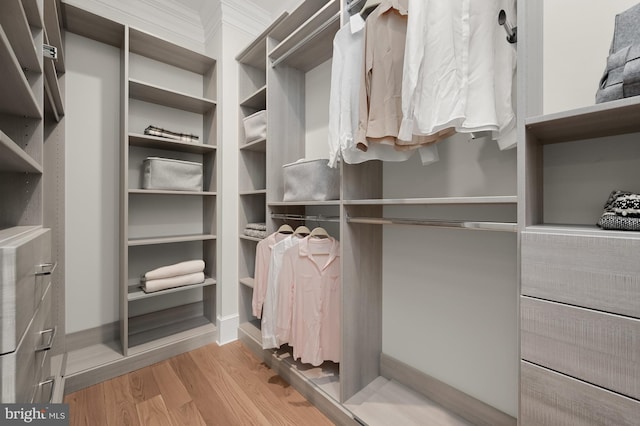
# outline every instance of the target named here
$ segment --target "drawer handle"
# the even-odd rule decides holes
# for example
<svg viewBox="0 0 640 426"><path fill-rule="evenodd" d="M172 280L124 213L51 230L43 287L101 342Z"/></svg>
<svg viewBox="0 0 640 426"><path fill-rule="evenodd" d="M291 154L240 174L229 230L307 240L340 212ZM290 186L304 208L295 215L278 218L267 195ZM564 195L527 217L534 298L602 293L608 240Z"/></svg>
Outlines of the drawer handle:
<svg viewBox="0 0 640 426"><path fill-rule="evenodd" d="M57 262L47 262L49 263L45 263L38 265L36 267L41 269L34 274L37 276L44 276L53 274L57 266Z"/></svg>
<svg viewBox="0 0 640 426"><path fill-rule="evenodd" d="M54 393L55 388L57 379L55 376L50 376L50 377L38 383L38 388L42 388L44 386L48 384L52 384L51 385L50 391L47 404L51 404L53 403Z"/></svg>
<svg viewBox="0 0 640 426"><path fill-rule="evenodd" d="M57 326L50 329L44 330L40 332L40 335L50 334L49 342L43 345L39 346L37 346L35 350L38 352L42 351L46 351L50 350L53 346L54 341L57 331Z"/></svg>

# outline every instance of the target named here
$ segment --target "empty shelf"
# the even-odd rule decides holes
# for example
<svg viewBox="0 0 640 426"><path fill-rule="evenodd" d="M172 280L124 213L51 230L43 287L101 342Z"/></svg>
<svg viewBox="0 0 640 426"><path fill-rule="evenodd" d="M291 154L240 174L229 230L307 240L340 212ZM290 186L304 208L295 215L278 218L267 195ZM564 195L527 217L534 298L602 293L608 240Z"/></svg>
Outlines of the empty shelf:
<svg viewBox="0 0 640 426"><path fill-rule="evenodd" d="M263 110L266 109L267 86L265 85L249 96L239 104L241 105L239 106L251 108L259 110Z"/></svg>
<svg viewBox="0 0 640 426"><path fill-rule="evenodd" d="M189 191L167 190L158 190L136 189L129 189L129 194L155 195L179 195L202 196L216 196L217 194L216 192L200 191Z"/></svg>
<svg viewBox="0 0 640 426"><path fill-rule="evenodd" d="M42 166L40 165L22 149L10 139L7 135L0 131L0 171L35 173L42 173L43 171Z"/></svg>
<svg viewBox="0 0 640 426"><path fill-rule="evenodd" d="M202 338L208 340L215 341L217 330L216 326L203 316L182 319L168 324L159 324L157 327L145 329L135 333L130 333L137 318L129 318L130 329L128 354L129 356L144 352L159 347L163 347L183 341L188 340Z"/></svg>
<svg viewBox="0 0 640 426"><path fill-rule="evenodd" d="M540 144L549 144L577 140L588 139L640 132L640 97L632 97L562 112L535 117L528 118L525 122L528 133L534 135Z"/></svg>
<svg viewBox="0 0 640 426"><path fill-rule="evenodd" d="M551 234L577 235L603 237L609 237L631 239L640 239L640 232L634 231L610 230L604 230L594 225L580 225L558 224L544 224L538 225L528 226L524 228L524 232L532 233Z"/></svg>
<svg viewBox="0 0 640 426"><path fill-rule="evenodd" d="M41 66L39 60L39 54L34 42L22 2L19 0L2 1L3 12L0 15L0 25L4 30L7 38L21 67L36 72L41 72Z"/></svg>
<svg viewBox="0 0 640 426"><path fill-rule="evenodd" d="M21 0L24 8L25 14L29 24L30 25L36 28L42 28L42 21L39 8L36 0Z"/></svg>
<svg viewBox="0 0 640 426"><path fill-rule="evenodd" d="M109 341L111 342L100 343L69 351L67 356L66 371L65 376L72 376L87 370L93 369L99 366L112 363L122 359L124 357L122 353L121 345L119 341Z"/></svg>
<svg viewBox="0 0 640 426"><path fill-rule="evenodd" d="M28 82L23 73L20 64L17 59L2 27L0 27L0 76L0 93L4 94L0 100L0 113L5 113L36 118L42 118L42 112Z"/></svg>
<svg viewBox="0 0 640 426"><path fill-rule="evenodd" d="M64 17L65 27L68 31L115 47L121 49L124 43L124 25L92 13L88 12L83 9L65 3L62 3L62 13Z"/></svg>
<svg viewBox="0 0 640 426"><path fill-rule="evenodd" d="M128 246L136 246L151 245L164 244L185 242L198 241L212 240L216 239L216 236L211 234L199 234L195 235L169 236L164 237L142 238L132 238L128 240Z"/></svg>
<svg viewBox="0 0 640 426"><path fill-rule="evenodd" d="M325 6L328 0L307 0L303 2L295 9L280 23L274 27L270 34L270 36L279 41L281 41L287 37L310 18Z"/></svg>
<svg viewBox="0 0 640 426"><path fill-rule="evenodd" d="M266 138L265 138L250 142L240 146L240 150L252 151L261 152L266 152Z"/></svg>
<svg viewBox="0 0 640 426"><path fill-rule="evenodd" d="M149 293L144 292L140 287L136 286L129 286L128 291L128 300L131 301L145 299L157 296L186 291L198 288L201 288L217 284L215 279L211 278L206 278L203 283L184 286L167 289L155 292Z"/></svg>
<svg viewBox="0 0 640 426"><path fill-rule="evenodd" d="M455 205L460 204L464 205L471 204L517 204L517 196L479 196L477 197L451 197L429 198L414 198L392 199L373 199L351 200L345 200L343 205L431 205Z"/></svg>
<svg viewBox="0 0 640 426"><path fill-rule="evenodd" d="M248 277L244 277L246 278L241 278L239 281L241 284L246 286L250 288L253 288L254 286L254 278Z"/></svg>
<svg viewBox="0 0 640 426"><path fill-rule="evenodd" d="M199 143L185 142L159 137L141 134L131 133L129 135L129 145L151 148L175 150L180 151L194 153L204 153L211 152L216 150L216 146Z"/></svg>
<svg viewBox="0 0 640 426"><path fill-rule="evenodd" d="M262 338L260 324L260 320L254 320L243 323L239 325L239 331L248 337L256 344L261 348L262 346Z"/></svg>
<svg viewBox="0 0 640 426"><path fill-rule="evenodd" d="M161 87L134 79L129 79L129 85L130 97L135 99L168 107L192 112L194 113L203 114L215 108L217 104L212 100L194 96Z"/></svg>
<svg viewBox="0 0 640 426"><path fill-rule="evenodd" d="M240 191L239 195L243 196L262 195L266 194L266 189L262 189L258 190L242 191Z"/></svg>

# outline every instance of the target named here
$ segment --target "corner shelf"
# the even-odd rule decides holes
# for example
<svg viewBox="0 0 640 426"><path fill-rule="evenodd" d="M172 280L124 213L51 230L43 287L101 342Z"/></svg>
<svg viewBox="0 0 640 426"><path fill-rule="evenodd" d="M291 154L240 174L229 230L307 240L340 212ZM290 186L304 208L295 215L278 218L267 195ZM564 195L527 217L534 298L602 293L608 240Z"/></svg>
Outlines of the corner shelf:
<svg viewBox="0 0 640 426"><path fill-rule="evenodd" d="M258 140L241 145L239 149L243 151L266 152L266 142L267 142L266 138L263 138Z"/></svg>
<svg viewBox="0 0 640 426"><path fill-rule="evenodd" d="M130 78L129 81L129 89L131 98L168 107L187 111L200 114L203 114L212 110L216 107L216 102L212 100L194 96L161 87Z"/></svg>
<svg viewBox="0 0 640 426"><path fill-rule="evenodd" d="M33 173L42 174L43 170L42 166L39 164L5 134L0 130L0 169L1 171Z"/></svg>
<svg viewBox="0 0 640 426"><path fill-rule="evenodd" d="M197 196L216 196L217 194L216 192L202 191L189 191L167 190L157 190L135 189L129 189L129 194L131 195L135 194L142 195L174 195Z"/></svg>
<svg viewBox="0 0 640 426"><path fill-rule="evenodd" d="M42 113L35 96L28 82L23 73L20 65L14 53L3 29L0 26L0 76L0 93L5 94L0 101L0 113L5 113L41 119L43 118Z"/></svg>
<svg viewBox="0 0 640 426"><path fill-rule="evenodd" d="M3 11L0 17L0 25L3 29L7 38L11 45L18 61L21 67L34 72L40 72L42 71L38 55L38 50L34 43L25 11L22 2L18 1L5 1L3 4Z"/></svg>
<svg viewBox="0 0 640 426"><path fill-rule="evenodd" d="M175 150L192 153L200 154L214 151L218 148L216 146L198 143L185 142L166 138L134 133L129 133L129 145L150 148Z"/></svg>
<svg viewBox="0 0 640 426"><path fill-rule="evenodd" d="M210 234L198 234L194 235L172 236L163 237L143 238L132 238L128 240L128 247L137 246L154 245L198 241L215 240L217 236Z"/></svg>
<svg viewBox="0 0 640 426"><path fill-rule="evenodd" d="M128 300L132 301L150 298L157 296L180 292L200 288L211 286L216 284L216 280L212 278L206 278L204 282L199 284L195 284L171 288L155 292L149 293L144 292L140 287L136 286L129 286L128 293Z"/></svg>
<svg viewBox="0 0 640 426"><path fill-rule="evenodd" d="M582 108L529 118L524 121L528 133L536 138L538 144L551 144L576 140L589 139L640 132L640 97L633 97L594 105Z"/></svg>
<svg viewBox="0 0 640 426"><path fill-rule="evenodd" d="M254 278L248 277L243 278L239 279L240 284L250 288L254 288Z"/></svg>

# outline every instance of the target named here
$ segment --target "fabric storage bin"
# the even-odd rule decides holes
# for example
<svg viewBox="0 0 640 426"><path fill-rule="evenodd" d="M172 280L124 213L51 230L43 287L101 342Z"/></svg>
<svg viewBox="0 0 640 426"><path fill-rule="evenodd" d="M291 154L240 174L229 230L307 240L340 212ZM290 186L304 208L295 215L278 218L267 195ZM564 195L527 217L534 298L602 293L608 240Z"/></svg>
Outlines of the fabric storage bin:
<svg viewBox="0 0 640 426"><path fill-rule="evenodd" d="M340 193L340 172L338 168L332 168L328 166L328 159L319 159L315 160L300 160L294 163L287 164L282 166L284 182L284 196L283 201L322 201L339 199Z"/></svg>
<svg viewBox="0 0 640 426"><path fill-rule="evenodd" d="M267 124L267 119L266 110L262 110L255 113L244 118L243 122L245 134L245 143L246 143L261 139L266 138Z"/></svg>
<svg viewBox="0 0 640 426"><path fill-rule="evenodd" d="M203 187L203 169L202 164L194 162L156 157L149 157L142 162L144 167L143 180L143 189L170 190L198 191L202 191Z"/></svg>

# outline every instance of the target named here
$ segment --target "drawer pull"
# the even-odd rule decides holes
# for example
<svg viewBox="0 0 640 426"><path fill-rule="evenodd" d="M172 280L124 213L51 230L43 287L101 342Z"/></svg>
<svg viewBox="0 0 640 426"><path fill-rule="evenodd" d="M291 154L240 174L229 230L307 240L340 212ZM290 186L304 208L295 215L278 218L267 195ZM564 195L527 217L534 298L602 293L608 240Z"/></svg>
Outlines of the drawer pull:
<svg viewBox="0 0 640 426"><path fill-rule="evenodd" d="M44 386L48 384L52 384L51 385L50 391L47 404L51 404L53 403L54 393L57 378L54 376L50 376L50 377L38 383L38 388L42 388Z"/></svg>
<svg viewBox="0 0 640 426"><path fill-rule="evenodd" d="M44 263L36 266L41 270L36 271L35 275L38 276L44 276L53 274L57 266L57 262L50 262L48 263Z"/></svg>
<svg viewBox="0 0 640 426"><path fill-rule="evenodd" d="M35 350L37 351L37 352L50 350L52 348L57 331L57 326L50 329L44 330L40 332L40 335L50 334L49 342L43 345L39 346L37 346Z"/></svg>

